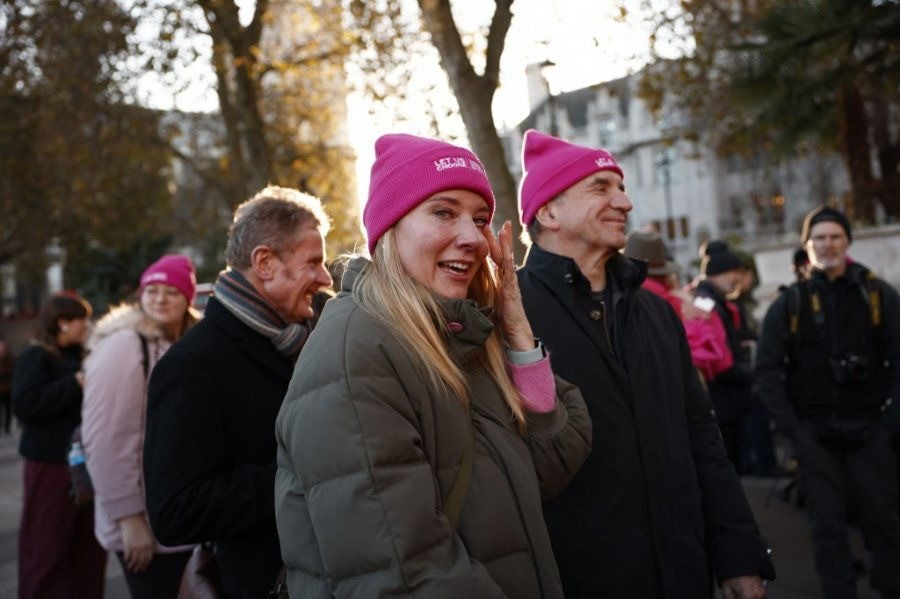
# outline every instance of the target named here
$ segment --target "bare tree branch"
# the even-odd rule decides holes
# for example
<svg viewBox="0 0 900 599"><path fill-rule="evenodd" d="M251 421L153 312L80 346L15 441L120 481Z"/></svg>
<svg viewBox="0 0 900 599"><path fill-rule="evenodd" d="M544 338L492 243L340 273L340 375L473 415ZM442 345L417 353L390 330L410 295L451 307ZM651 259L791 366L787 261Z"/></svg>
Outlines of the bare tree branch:
<svg viewBox="0 0 900 599"><path fill-rule="evenodd" d="M496 7L493 19L492 19L487 37L487 45L485 53L486 59L485 68L483 76L487 83L496 88L499 82L499 75L500 59L504 49L506 37L512 20L511 7L513 0L495 0Z"/></svg>
<svg viewBox="0 0 900 599"><path fill-rule="evenodd" d="M264 22L269 4L269 0L257 0L254 15L252 20L246 31L248 40L252 44L258 44L260 40Z"/></svg>

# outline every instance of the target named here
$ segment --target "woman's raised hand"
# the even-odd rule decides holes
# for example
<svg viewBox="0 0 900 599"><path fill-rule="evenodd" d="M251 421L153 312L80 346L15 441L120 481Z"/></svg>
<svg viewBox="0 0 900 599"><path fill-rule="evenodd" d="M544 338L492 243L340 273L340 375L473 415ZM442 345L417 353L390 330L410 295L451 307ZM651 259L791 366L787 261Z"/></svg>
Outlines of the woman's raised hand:
<svg viewBox="0 0 900 599"><path fill-rule="evenodd" d="M523 306L515 268L514 257L512 246L512 229L511 222L506 220L495 237L488 227L485 228L491 257L497 268L497 280L500 297L496 307L505 338L511 349L518 351L534 350L535 344L532 329L527 319Z"/></svg>

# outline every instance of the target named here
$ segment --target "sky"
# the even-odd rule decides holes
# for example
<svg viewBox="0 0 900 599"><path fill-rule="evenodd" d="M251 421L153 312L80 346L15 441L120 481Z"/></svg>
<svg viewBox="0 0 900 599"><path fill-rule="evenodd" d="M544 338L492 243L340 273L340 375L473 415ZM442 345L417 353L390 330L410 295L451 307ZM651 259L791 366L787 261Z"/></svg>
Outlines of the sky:
<svg viewBox="0 0 900 599"><path fill-rule="evenodd" d="M528 115L529 107L525 70L526 65L550 60L556 65L545 71L550 91L555 94L618 78L635 71L645 64L648 53L648 31L636 17L627 22L618 21L612 3L595 0L517 0L513 4L513 18L501 60L500 85L495 94L493 109L495 122L500 130L513 128ZM360 95L353 94L348 98L350 142L357 154L357 183L360 202L364 202L368 184L369 170L374 159L374 141L381 134L393 131L432 136L423 94L410 94L414 99L401 109L404 115L421 115L420 119L408 119L398 124L390 112L376 107L374 117L368 113L370 107ZM452 106L453 102L446 76L439 64L436 50L420 56L413 85L423 89L433 88L427 101L439 107ZM467 0L454 2L453 10L460 32L474 32L490 23L494 3L481 0ZM457 117L442 123L441 136L465 142L462 121ZM476 64L476 70L480 72L481 64Z"/></svg>
<svg viewBox="0 0 900 599"><path fill-rule="evenodd" d="M500 85L495 95L493 107L495 121L501 130L512 128L527 116L529 108L525 70L526 65L550 60L556 65L545 72L551 94L560 93L621 77L637 70L645 63L648 52L648 31L635 12L627 20L618 19L612 3L595 0L516 0L513 4L513 18L501 60ZM456 106L434 48L427 47L416 57L407 101L389 106L374 105L359 93L351 93L347 100L349 141L357 155L357 186L360 203L364 202L368 186L369 169L374 158L373 143L382 133L399 132L433 136L429 110L442 115ZM187 77L184 89L174 96L163 82L149 76L140 84L143 101L157 108L209 111L218 109L212 74L201 69ZM481 0L458 0L453 3L454 16L461 32L477 32L488 27L495 4ZM439 137L466 144L461 118L455 116L439 118ZM244 0L241 18L250 21L254 1ZM409 0L411 15L418 10L413 0ZM476 34L477 43L484 43L484 35Z"/></svg>

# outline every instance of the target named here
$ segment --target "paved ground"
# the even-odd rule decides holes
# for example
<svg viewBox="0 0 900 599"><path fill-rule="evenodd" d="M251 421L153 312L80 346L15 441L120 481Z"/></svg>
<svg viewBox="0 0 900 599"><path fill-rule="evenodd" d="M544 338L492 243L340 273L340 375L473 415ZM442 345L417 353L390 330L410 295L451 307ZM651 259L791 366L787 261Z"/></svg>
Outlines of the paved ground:
<svg viewBox="0 0 900 599"><path fill-rule="evenodd" d="M769 599L816 599L820 596L811 556L808 523L803 513L777 498L772 480L744 478L744 486L763 533L774 550L774 558L779 578L769 586ZM21 505L21 486L22 464L16 450L16 439L11 435L0 435L0 599L13 599L16 595L16 576L17 558L16 541ZM110 599L128 599L127 589L117 560L113 557L108 561L106 597ZM860 599L876 599L878 595L870 590L866 581L860 581ZM855 535L853 541L856 546L860 545L859 535Z"/></svg>
<svg viewBox="0 0 900 599"><path fill-rule="evenodd" d="M0 435L0 599L14 599L17 594L17 534L21 510L22 488L22 462L17 452L17 442L13 435ZM107 567L106 598L111 599L129 599L129 594L117 559L111 555Z"/></svg>
<svg viewBox="0 0 900 599"><path fill-rule="evenodd" d="M817 599L821 597L813 564L809 525L805 513L780 499L777 491L784 487L787 481L744 477L743 482L746 493L763 534L772 549L778 579L769 584L769 599ZM859 599L877 599L880 595L871 589L866 579L859 582L858 589ZM854 531L850 539L856 555L863 554L861 535Z"/></svg>

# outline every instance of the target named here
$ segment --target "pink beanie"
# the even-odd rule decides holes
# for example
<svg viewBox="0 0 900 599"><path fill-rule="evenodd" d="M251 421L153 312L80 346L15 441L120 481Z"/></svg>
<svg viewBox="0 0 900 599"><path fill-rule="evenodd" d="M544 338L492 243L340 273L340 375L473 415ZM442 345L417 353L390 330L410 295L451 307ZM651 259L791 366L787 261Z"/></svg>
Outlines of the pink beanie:
<svg viewBox="0 0 900 599"><path fill-rule="evenodd" d="M441 141L404 134L388 134L380 137L375 144L376 158L371 170L369 194L363 215L363 222L367 233L369 254L373 254L377 242L383 234L423 201L439 192L454 189L470 190L482 196L488 204L492 218L495 202L491 187L483 166L476 156L469 150Z"/></svg>
<svg viewBox="0 0 900 599"><path fill-rule="evenodd" d="M624 173L613 156L608 151L573 144L535 130L527 130L524 137L522 157L523 171L519 194L522 223L526 226L530 225L536 213L541 207L574 184L593 173L606 170L615 172L624 179Z"/></svg>
<svg viewBox="0 0 900 599"><path fill-rule="evenodd" d="M140 277L140 290L151 284L165 284L176 288L192 303L196 290L196 278L194 265L188 257L181 255L165 255L146 269Z"/></svg>

